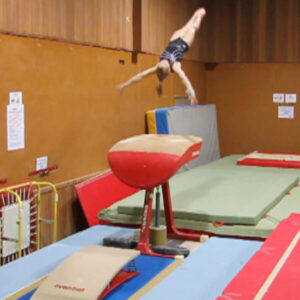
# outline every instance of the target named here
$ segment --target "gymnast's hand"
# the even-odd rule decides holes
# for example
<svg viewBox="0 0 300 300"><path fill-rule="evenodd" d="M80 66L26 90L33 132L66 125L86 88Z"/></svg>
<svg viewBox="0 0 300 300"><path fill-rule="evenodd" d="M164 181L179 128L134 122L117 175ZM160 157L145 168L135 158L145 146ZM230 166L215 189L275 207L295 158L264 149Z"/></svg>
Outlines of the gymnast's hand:
<svg viewBox="0 0 300 300"><path fill-rule="evenodd" d="M198 101L196 97L192 97L190 100L190 104L193 105L199 104L198 103Z"/></svg>
<svg viewBox="0 0 300 300"><path fill-rule="evenodd" d="M121 84L117 86L119 96L121 96L123 92L123 84Z"/></svg>

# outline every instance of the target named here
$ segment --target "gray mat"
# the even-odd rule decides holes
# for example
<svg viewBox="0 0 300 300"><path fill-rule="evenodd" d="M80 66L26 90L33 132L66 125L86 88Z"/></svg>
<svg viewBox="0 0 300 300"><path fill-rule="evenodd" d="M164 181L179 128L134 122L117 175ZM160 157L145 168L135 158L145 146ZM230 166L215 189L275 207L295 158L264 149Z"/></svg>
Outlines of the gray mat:
<svg viewBox="0 0 300 300"><path fill-rule="evenodd" d="M219 142L217 121L216 108L215 104L205 104L207 105L188 106L171 108L167 112L169 128L169 133L172 134L195 135L203 138L203 143L201 151L201 155L197 158L191 161L182 167L181 170L186 170L202 165L220 158Z"/></svg>

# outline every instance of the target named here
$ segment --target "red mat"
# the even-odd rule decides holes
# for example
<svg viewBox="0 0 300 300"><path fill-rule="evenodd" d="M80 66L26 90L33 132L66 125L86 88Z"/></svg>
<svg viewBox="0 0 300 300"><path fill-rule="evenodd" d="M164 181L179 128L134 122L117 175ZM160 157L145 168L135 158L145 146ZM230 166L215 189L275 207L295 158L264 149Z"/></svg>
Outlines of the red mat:
<svg viewBox="0 0 300 300"><path fill-rule="evenodd" d="M300 214L293 213L288 218L283 220L275 229L261 247L227 286L223 292L222 296L218 297L217 300L248 300L258 299L271 300L300 299Z"/></svg>
<svg viewBox="0 0 300 300"><path fill-rule="evenodd" d="M109 170L109 171L76 185L75 187L83 210L86 218L90 227L91 226L101 223L100 222L97 216L99 211L126 197L135 193L139 190L127 185L122 182Z"/></svg>
<svg viewBox="0 0 300 300"><path fill-rule="evenodd" d="M267 166L279 167L292 168L300 168L300 153L281 153L269 152L255 151L241 158L237 161L237 164L242 165L246 165Z"/></svg>

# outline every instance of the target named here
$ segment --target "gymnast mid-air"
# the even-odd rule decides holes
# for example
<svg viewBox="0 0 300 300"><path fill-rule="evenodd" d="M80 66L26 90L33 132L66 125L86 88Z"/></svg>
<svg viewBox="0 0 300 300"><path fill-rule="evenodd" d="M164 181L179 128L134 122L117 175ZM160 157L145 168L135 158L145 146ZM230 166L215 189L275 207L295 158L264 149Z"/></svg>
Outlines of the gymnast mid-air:
<svg viewBox="0 0 300 300"><path fill-rule="evenodd" d="M122 84L118 86L120 93L122 93L123 89L129 85L140 80L145 77L155 72L157 74L159 81L157 88L157 91L160 95L162 92L162 82L171 72L175 72L181 79L183 83L186 88L186 93L192 105L197 104L197 99L196 94L194 90L190 81L182 69L181 64L183 57L183 53L189 50L194 40L196 31L198 31L200 27L202 21L206 13L205 8L199 8L193 15L187 23L180 29L174 32L167 47L161 55L160 60L156 65L142 72L137 74Z"/></svg>

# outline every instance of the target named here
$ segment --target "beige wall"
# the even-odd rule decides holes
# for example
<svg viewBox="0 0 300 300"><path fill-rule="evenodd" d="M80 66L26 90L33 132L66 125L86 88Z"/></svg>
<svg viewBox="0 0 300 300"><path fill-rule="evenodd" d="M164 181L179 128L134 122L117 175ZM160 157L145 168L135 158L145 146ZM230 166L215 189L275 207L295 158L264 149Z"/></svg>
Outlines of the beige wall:
<svg viewBox="0 0 300 300"><path fill-rule="evenodd" d="M299 101L300 89L299 81L300 75L300 64L218 64L214 70L206 71L206 101L209 103L216 103L217 107L221 151L222 155L227 155L233 153L247 153L254 150L269 150L291 152L300 152L300 105ZM294 105L295 111L295 119L278 119L277 115L278 111L278 105L272 102L273 92L288 93L297 93L298 97L298 103Z"/></svg>

